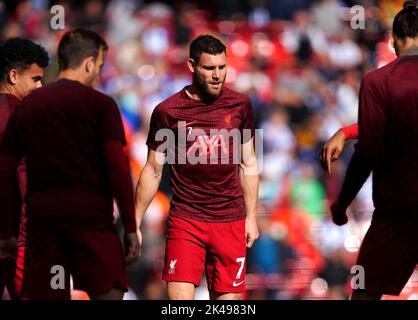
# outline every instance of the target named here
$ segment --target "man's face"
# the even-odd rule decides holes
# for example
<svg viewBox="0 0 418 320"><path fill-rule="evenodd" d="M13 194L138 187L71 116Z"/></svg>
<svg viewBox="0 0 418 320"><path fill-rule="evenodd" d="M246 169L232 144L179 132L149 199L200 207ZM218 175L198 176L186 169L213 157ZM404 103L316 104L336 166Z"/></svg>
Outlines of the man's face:
<svg viewBox="0 0 418 320"><path fill-rule="evenodd" d="M21 71L16 72L15 77L15 84L14 88L18 98L22 99L26 96L30 94L33 90L42 86L41 81L44 75L43 69L35 63L32 63L28 69Z"/></svg>
<svg viewBox="0 0 418 320"><path fill-rule="evenodd" d="M202 53L198 62L199 63L192 63L193 67L193 82L196 87L205 95L209 98L215 98L220 96L222 92L224 83L226 78L226 55L224 52L220 54L214 55L207 53Z"/></svg>
<svg viewBox="0 0 418 320"><path fill-rule="evenodd" d="M96 59L92 61L92 66L91 71L88 77L86 85L93 87L96 87L99 81L100 75L101 70L104 64L104 52L102 48L100 48L99 51L98 55Z"/></svg>

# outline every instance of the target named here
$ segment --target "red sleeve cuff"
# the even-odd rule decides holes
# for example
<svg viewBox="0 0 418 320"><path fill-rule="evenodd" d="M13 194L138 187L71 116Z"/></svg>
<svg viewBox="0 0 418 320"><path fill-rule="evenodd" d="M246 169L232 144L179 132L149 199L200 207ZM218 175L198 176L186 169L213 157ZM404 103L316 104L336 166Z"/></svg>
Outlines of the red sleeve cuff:
<svg viewBox="0 0 418 320"><path fill-rule="evenodd" d="M358 139L358 123L352 125L339 129L344 133L345 137L345 140Z"/></svg>

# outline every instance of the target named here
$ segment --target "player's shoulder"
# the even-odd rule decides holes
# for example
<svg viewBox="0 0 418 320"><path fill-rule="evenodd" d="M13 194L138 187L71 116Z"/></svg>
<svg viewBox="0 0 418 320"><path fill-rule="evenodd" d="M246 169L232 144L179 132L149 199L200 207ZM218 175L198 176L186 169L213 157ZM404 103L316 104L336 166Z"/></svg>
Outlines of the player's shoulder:
<svg viewBox="0 0 418 320"><path fill-rule="evenodd" d="M157 105L154 109L155 114L156 113L165 114L169 114L172 109L182 103L182 90L185 90L183 89L168 97L159 103Z"/></svg>
<svg viewBox="0 0 418 320"><path fill-rule="evenodd" d="M366 83L371 83L376 84L380 82L384 82L385 80L392 72L395 69L399 62L399 57L391 62L385 65L374 70L370 71L363 77L363 81Z"/></svg>
<svg viewBox="0 0 418 320"><path fill-rule="evenodd" d="M85 97L90 99L92 98L96 101L102 103L110 102L114 102L113 98L99 91L94 88L87 86L77 81L62 78L54 82L49 83L34 91L23 100L29 100L34 99L41 98L45 96L49 97L53 96L64 97L67 99L71 99L71 97L75 97L79 98L80 96Z"/></svg>
<svg viewBox="0 0 418 320"><path fill-rule="evenodd" d="M249 99L247 95L235 90L230 88L226 86L224 86L223 91L223 99L231 100L230 99L243 103L248 103L249 101Z"/></svg>
<svg viewBox="0 0 418 320"><path fill-rule="evenodd" d="M20 101L15 95L7 93L0 93L0 106L12 110L14 110L16 106L20 104Z"/></svg>
<svg viewBox="0 0 418 320"><path fill-rule="evenodd" d="M84 92L90 99L94 100L94 102L100 105L106 105L104 106L112 105L116 105L114 98L92 87L87 86L80 83L78 83L80 92Z"/></svg>

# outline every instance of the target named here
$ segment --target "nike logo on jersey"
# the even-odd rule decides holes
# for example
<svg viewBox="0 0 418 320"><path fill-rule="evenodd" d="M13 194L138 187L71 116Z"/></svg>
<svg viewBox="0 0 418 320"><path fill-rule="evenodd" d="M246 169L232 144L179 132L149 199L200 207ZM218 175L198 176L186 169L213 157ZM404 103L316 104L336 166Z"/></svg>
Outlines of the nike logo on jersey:
<svg viewBox="0 0 418 320"><path fill-rule="evenodd" d="M234 281L232 285L234 286L232 287L237 287L245 282L245 280L237 283Z"/></svg>

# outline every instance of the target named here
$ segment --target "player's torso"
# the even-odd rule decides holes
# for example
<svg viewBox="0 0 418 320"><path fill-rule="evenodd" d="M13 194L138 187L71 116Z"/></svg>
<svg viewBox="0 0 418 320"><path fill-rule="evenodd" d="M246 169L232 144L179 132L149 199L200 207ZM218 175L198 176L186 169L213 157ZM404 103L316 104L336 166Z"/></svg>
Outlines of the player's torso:
<svg viewBox="0 0 418 320"><path fill-rule="evenodd" d="M384 74L384 86L386 93L386 104L383 109L385 113L385 133L379 160L374 171L375 183L375 197L379 204L383 203L389 210L393 209L392 204L396 204L396 210L402 205L417 211L418 203L415 195L418 188L418 94L418 54L399 57Z"/></svg>
<svg viewBox="0 0 418 320"><path fill-rule="evenodd" d="M98 135L98 108L92 104L85 90L78 84L74 84L67 81L57 81L38 90L23 100L22 107L19 113L19 127L26 156L28 172L37 185L42 181L49 186L55 183L70 183L88 180L96 183L101 174L101 170L97 165L100 154L100 141Z"/></svg>
<svg viewBox="0 0 418 320"><path fill-rule="evenodd" d="M222 167L231 169L233 166L238 164L240 153L240 146L244 132L241 130L243 121L242 114L243 102L237 99L231 99L227 96L219 99L212 104L207 105L197 101L185 100L183 104L179 104L170 108L170 131L175 135L175 146L170 145L171 149L168 153L168 157L176 157L168 159L169 163L174 164L180 171L191 169L189 165L194 166L204 165L203 168L207 169L206 165L216 165L222 172Z"/></svg>
<svg viewBox="0 0 418 320"><path fill-rule="evenodd" d="M242 215L242 192L238 172L238 165L240 161L240 149L242 141L243 110L244 100L226 95L211 104L205 104L201 102L185 98L175 100L166 108L168 123L167 135L172 135L167 152L167 161L171 166L171 184L173 195L170 212L176 214L193 213L196 217L227 216L232 219L236 219Z"/></svg>

